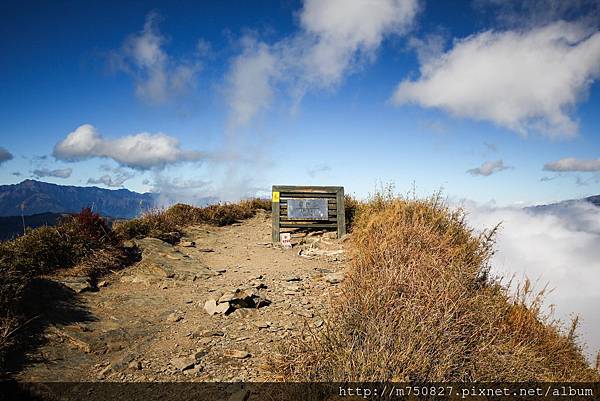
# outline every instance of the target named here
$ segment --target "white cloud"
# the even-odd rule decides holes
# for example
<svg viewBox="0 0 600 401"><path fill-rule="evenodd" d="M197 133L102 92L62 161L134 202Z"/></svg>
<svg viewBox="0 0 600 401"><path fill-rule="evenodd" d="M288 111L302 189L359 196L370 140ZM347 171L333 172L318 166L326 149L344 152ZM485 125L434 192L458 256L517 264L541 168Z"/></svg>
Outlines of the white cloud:
<svg viewBox="0 0 600 401"><path fill-rule="evenodd" d="M146 184L152 186L152 192L158 193L158 197L156 201L156 206L161 207L166 207L178 203L182 203L200 206L204 206L210 203L214 203L219 200L214 196L210 194L212 193L211 182L199 179L188 179L180 177L171 177L158 173L153 176L152 185L149 179Z"/></svg>
<svg viewBox="0 0 600 401"><path fill-rule="evenodd" d="M158 26L159 15L155 13L148 13L143 30L128 37L119 51L113 53L110 61L114 67L131 75L135 80L135 93L138 98L149 103L158 104L163 103L179 95L185 94L194 88L196 84L196 76L201 68L197 53L191 60L175 60L167 54L164 48L167 39L160 33Z"/></svg>
<svg viewBox="0 0 600 401"><path fill-rule="evenodd" d="M97 178L89 178L87 182L89 184L101 184L110 187L123 187L124 182L134 177L135 174L131 171L120 167L113 168L106 165L102 165L101 170L111 173L109 174L105 174Z"/></svg>
<svg viewBox="0 0 600 401"><path fill-rule="evenodd" d="M267 45L248 37L243 40L243 52L233 60L227 79L227 98L231 113L231 122L234 127L246 124L262 110L267 109L273 96L271 82L276 73L276 59Z"/></svg>
<svg viewBox="0 0 600 401"><path fill-rule="evenodd" d="M83 124L55 146L53 154L55 158L67 161L77 161L96 157L112 159L121 165L135 169L142 170L153 168L163 168L168 165L186 161L199 161L207 156L200 152L182 150L177 139L162 133L151 134L145 132L127 136L112 140L103 138L98 132L95 127L89 124Z"/></svg>
<svg viewBox="0 0 600 401"><path fill-rule="evenodd" d="M392 100L398 105L413 103L426 107L440 108L457 116L489 121L522 134L535 131L551 137L570 137L576 135L579 126L569 113L582 97L591 84L600 74L600 31L587 29L583 24L559 22L520 31L488 31L455 41L452 48L438 57L430 57L420 65L420 79L402 81L394 92Z"/></svg>
<svg viewBox="0 0 600 401"><path fill-rule="evenodd" d="M33 175L37 178L49 177L60 178L65 179L71 176L72 172L72 168L58 169L51 170L47 168L42 168L33 170Z"/></svg>
<svg viewBox="0 0 600 401"><path fill-rule="evenodd" d="M467 174L468 173L475 176L489 176L493 174L510 168L510 166L506 166L502 160L498 160L494 161L486 161L479 167L467 170Z"/></svg>
<svg viewBox="0 0 600 401"><path fill-rule="evenodd" d="M563 172L600 172L600 158L597 159L587 160L572 158L563 158L556 161L547 163L544 166L544 170L548 171Z"/></svg>
<svg viewBox="0 0 600 401"><path fill-rule="evenodd" d="M469 213L468 220L472 226L479 229L490 228L502 221L502 225L497 237L496 252L492 260L493 272L509 279L514 274L517 279L526 277L539 282L540 288L547 283L552 290L547 299L548 305L555 304L557 317L568 322L571 314L580 314L582 321L581 331L583 339L588 345L588 351L594 352L600 348L600 315L596 312L600 302L597 285L600 279L600 208L584 201L573 201L541 208L530 208L524 209L512 207L503 208L466 203L465 207Z"/></svg>
<svg viewBox="0 0 600 401"><path fill-rule="evenodd" d="M2 147L0 147L0 165L7 161L12 160L14 157L9 151Z"/></svg>
<svg viewBox="0 0 600 401"><path fill-rule="evenodd" d="M411 27L418 10L418 0L306 0L299 14L300 29L296 34L270 45L248 37L242 39L243 52L233 60L228 75L227 101L231 111L231 124L237 125L246 123L271 104L274 88L278 84L286 88L296 103L308 89L331 88L339 84L343 77L367 60L372 60L385 37L392 34L403 34Z"/></svg>

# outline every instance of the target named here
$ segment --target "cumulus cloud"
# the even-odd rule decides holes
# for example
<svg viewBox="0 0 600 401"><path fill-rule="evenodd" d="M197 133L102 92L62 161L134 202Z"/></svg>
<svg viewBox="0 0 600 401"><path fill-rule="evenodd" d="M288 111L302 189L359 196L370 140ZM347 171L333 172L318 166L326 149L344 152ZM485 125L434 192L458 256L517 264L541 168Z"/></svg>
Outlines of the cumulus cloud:
<svg viewBox="0 0 600 401"><path fill-rule="evenodd" d="M144 132L115 139L106 139L101 136L94 126L84 123L54 147L53 154L55 158L66 161L78 161L96 157L112 159L121 165L140 170L147 170L153 168L163 168L168 165L186 161L198 161L206 157L202 152L182 150L177 139L162 133L153 134Z"/></svg>
<svg viewBox="0 0 600 401"><path fill-rule="evenodd" d="M52 177L65 179L71 176L72 172L72 168L57 169L51 170L47 168L41 168L33 170L33 175L37 178Z"/></svg>
<svg viewBox="0 0 600 401"><path fill-rule="evenodd" d="M167 41L158 29L159 15L155 13L148 13L142 31L130 35L123 44L120 50L112 53L110 59L111 64L115 69L123 71L132 76L135 81L135 93L138 98L149 103L156 104L164 103L174 97L188 92L196 86L196 76L201 68L201 64L198 58L200 50L206 47L204 41L199 42L198 52L189 60L175 60L164 51L164 46Z"/></svg>
<svg viewBox="0 0 600 401"><path fill-rule="evenodd" d="M468 173L475 176L489 176L495 173L511 168L510 166L506 166L502 160L497 160L493 161L486 161L479 167L467 170L467 174Z"/></svg>
<svg viewBox="0 0 600 401"><path fill-rule="evenodd" d="M547 163L543 166L545 171L563 172L600 172L600 158L596 159L588 160L573 158L563 158L556 161Z"/></svg>
<svg viewBox="0 0 600 401"><path fill-rule="evenodd" d="M496 253L492 260L493 273L509 278L514 275L518 280L526 277L538 282L540 288L547 283L553 291L548 295L547 304L555 304L557 317L568 322L572 314L579 314L582 318L581 334L591 353L600 349L600 316L597 311L600 300L596 285L600 279L600 208L583 201L573 201L539 208L494 207L493 205L481 205L467 202L463 205L469 213L468 220L471 225L478 229L490 228L502 221L501 228L497 236Z"/></svg>
<svg viewBox="0 0 600 401"><path fill-rule="evenodd" d="M574 106L586 93L591 84L600 74L600 32L581 23L559 21L542 26L521 30L495 31L491 30L476 34L454 42L452 48L436 57L430 57L420 64L420 77L415 80L402 80L391 98L396 105L412 103L422 106L443 109L456 116L489 121L524 135L532 130L551 137L571 137L577 134L578 125L570 113Z"/></svg>
<svg viewBox="0 0 600 401"><path fill-rule="evenodd" d="M0 165L7 161L12 160L14 157L9 151L2 147L0 147Z"/></svg>
<svg viewBox="0 0 600 401"><path fill-rule="evenodd" d="M308 89L332 88L340 82L346 74L361 65L364 61L372 60L385 37L392 34L403 34L411 27L418 10L417 0L333 0L329 1L305 0L299 15L300 30L295 34L273 44L268 44L251 37L242 38L242 53L233 59L228 75L227 101L231 111L231 121L234 126L246 123L271 104L274 88L278 83L285 87L296 103Z"/></svg>

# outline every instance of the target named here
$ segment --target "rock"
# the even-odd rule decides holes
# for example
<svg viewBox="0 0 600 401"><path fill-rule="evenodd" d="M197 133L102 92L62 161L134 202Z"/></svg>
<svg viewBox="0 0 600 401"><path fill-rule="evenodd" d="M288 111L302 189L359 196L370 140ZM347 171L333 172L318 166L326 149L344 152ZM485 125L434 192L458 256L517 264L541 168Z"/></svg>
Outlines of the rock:
<svg viewBox="0 0 600 401"><path fill-rule="evenodd" d="M324 323L322 319L317 319L314 323L314 327L318 328L322 326Z"/></svg>
<svg viewBox="0 0 600 401"><path fill-rule="evenodd" d="M200 248L199 250L200 252L204 252L209 253L214 252L214 249L212 248Z"/></svg>
<svg viewBox="0 0 600 401"><path fill-rule="evenodd" d="M243 389L233 393L227 400L228 401L247 401L249 397L250 393L247 389Z"/></svg>
<svg viewBox="0 0 600 401"><path fill-rule="evenodd" d="M108 366L104 368L99 372L99 377L102 378L106 377L112 370L112 367L110 366Z"/></svg>
<svg viewBox="0 0 600 401"><path fill-rule="evenodd" d="M331 284L336 284L340 283L344 280L345 276L345 272L337 272L335 273L330 273L324 276L325 281L326 281Z"/></svg>
<svg viewBox="0 0 600 401"><path fill-rule="evenodd" d="M61 280L60 279L60 283L67 287L76 293L80 293L85 291L89 291L93 289L90 283L90 278L86 276L82 277L67 277Z"/></svg>
<svg viewBox="0 0 600 401"><path fill-rule="evenodd" d="M224 268L219 268L214 270L216 271L214 272L221 274L225 273L228 270Z"/></svg>
<svg viewBox="0 0 600 401"><path fill-rule="evenodd" d="M237 318L244 318L249 316L253 314L253 310L255 309L242 308L238 308L240 309L235 309L234 312L229 315L229 316Z"/></svg>
<svg viewBox="0 0 600 401"><path fill-rule="evenodd" d="M313 313L308 311L302 310L297 312L298 315L308 318L312 318L313 317Z"/></svg>
<svg viewBox="0 0 600 401"><path fill-rule="evenodd" d="M228 312L230 308L230 306L229 302L222 302L224 303L219 303L216 307L215 311L219 314L224 314Z"/></svg>
<svg viewBox="0 0 600 401"><path fill-rule="evenodd" d="M110 364L110 368L116 372L119 372L124 370L127 369L130 364L133 360L134 359L133 355L129 354L125 354L125 355L116 358L112 360Z"/></svg>
<svg viewBox="0 0 600 401"><path fill-rule="evenodd" d="M157 238L172 245L178 243L181 238L181 233L174 231L175 232L162 233L157 236Z"/></svg>
<svg viewBox="0 0 600 401"><path fill-rule="evenodd" d="M97 285L98 288L103 288L108 286L108 282L104 280L100 281Z"/></svg>
<svg viewBox="0 0 600 401"><path fill-rule="evenodd" d="M271 326L270 322L261 321L257 321L253 323L257 328L261 329L265 329Z"/></svg>
<svg viewBox="0 0 600 401"><path fill-rule="evenodd" d="M216 314L217 312L217 303L214 299L210 299L204 303L204 310L211 316Z"/></svg>
<svg viewBox="0 0 600 401"><path fill-rule="evenodd" d="M337 232L333 231L328 231L330 232L325 232L322 236L323 238L328 239L337 239Z"/></svg>
<svg viewBox="0 0 600 401"><path fill-rule="evenodd" d="M301 278L299 276L295 275L289 275L291 276L287 276L282 280L289 282L297 281L301 281Z"/></svg>
<svg viewBox="0 0 600 401"><path fill-rule="evenodd" d="M195 357L191 356L187 356L189 357L179 357L171 359L170 364L174 367L180 371L183 371L194 367L196 363Z"/></svg>
<svg viewBox="0 0 600 401"><path fill-rule="evenodd" d="M209 353L203 350L197 350L197 351L193 353L192 357L194 358L195 362L195 364L199 364L200 363L202 358L208 354Z"/></svg>
<svg viewBox="0 0 600 401"><path fill-rule="evenodd" d="M224 336L224 332L219 330L204 330L200 331L192 332L191 337L194 338L217 337L221 337Z"/></svg>
<svg viewBox="0 0 600 401"><path fill-rule="evenodd" d="M183 316L179 313L178 312L174 312L167 316L166 321L169 323L175 323L180 321L183 320Z"/></svg>
<svg viewBox="0 0 600 401"><path fill-rule="evenodd" d="M238 359L244 359L250 357L250 355L247 351L239 350L226 350L223 352L223 356Z"/></svg>
<svg viewBox="0 0 600 401"><path fill-rule="evenodd" d="M183 247L195 247L196 243L193 241L181 241L179 245Z"/></svg>
<svg viewBox="0 0 600 401"><path fill-rule="evenodd" d="M128 365L128 369L131 370L140 370L142 369L142 365L140 361L131 361Z"/></svg>
<svg viewBox="0 0 600 401"><path fill-rule="evenodd" d="M233 293L229 292L231 293L226 293L221 296L218 300L217 302L219 303L223 303L233 301L235 297L235 293Z"/></svg>

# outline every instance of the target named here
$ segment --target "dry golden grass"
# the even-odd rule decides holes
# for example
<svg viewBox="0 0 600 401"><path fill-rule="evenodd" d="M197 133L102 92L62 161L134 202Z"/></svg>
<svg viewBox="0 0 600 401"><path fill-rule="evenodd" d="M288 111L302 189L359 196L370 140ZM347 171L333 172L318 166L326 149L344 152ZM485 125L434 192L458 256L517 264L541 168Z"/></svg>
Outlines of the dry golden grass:
<svg viewBox="0 0 600 401"><path fill-rule="evenodd" d="M495 229L478 236L466 226L463 211L448 209L438 195L426 200L411 200L379 194L369 202L358 206L350 248L353 258L340 296L334 299L326 328L318 333L308 330L303 337L293 342L281 357L272 362L279 379L290 381L506 381L594 381L599 379L598 373L587 364L575 335L576 321L568 332L563 331L559 323L542 314L543 291L535 294L527 281L515 292L490 277L488 263L493 251Z"/></svg>
<svg viewBox="0 0 600 401"><path fill-rule="evenodd" d="M125 221L114 222L113 230L123 239L141 238L149 236L159 238L167 233L180 231L186 226L194 224L205 224L217 226L225 226L254 216L257 210L271 211L271 202L266 199L258 199L243 200L236 203L215 204L204 207L196 207L184 204L176 204L164 210L156 209L147 212L139 218Z"/></svg>

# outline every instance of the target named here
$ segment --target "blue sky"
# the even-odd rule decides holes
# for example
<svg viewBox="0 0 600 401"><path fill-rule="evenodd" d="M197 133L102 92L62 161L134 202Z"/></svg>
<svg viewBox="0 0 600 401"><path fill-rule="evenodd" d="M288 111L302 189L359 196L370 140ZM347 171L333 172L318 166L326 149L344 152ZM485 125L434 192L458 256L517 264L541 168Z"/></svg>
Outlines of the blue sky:
<svg viewBox="0 0 600 401"><path fill-rule="evenodd" d="M11 184L30 177L60 184L123 187L137 191L161 191L166 200L200 201L207 196L225 199L267 194L272 184L344 185L347 191L362 197L373 191L379 183L394 182L401 193L416 186L418 194L429 194L441 188L447 196L503 205L542 203L600 193L600 35L597 2L538 2L384 0L365 6L359 1L280 1L248 2L65 2L61 3L3 2L0 6L0 134L0 184Z"/></svg>

